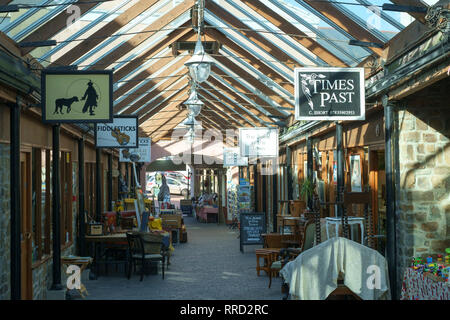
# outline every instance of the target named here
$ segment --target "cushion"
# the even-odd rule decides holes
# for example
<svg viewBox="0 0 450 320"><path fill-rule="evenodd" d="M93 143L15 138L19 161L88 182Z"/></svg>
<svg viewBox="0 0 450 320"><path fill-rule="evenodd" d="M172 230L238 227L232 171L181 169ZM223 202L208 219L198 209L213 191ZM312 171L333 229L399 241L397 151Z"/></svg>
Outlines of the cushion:
<svg viewBox="0 0 450 320"><path fill-rule="evenodd" d="M276 261L272 263L271 268L276 269L281 269L282 265L280 260L278 261Z"/></svg>
<svg viewBox="0 0 450 320"><path fill-rule="evenodd" d="M162 257L162 255L160 254L145 254L144 258L147 259L161 259ZM141 259L142 257L142 255L138 254L133 254L132 257L137 259Z"/></svg>

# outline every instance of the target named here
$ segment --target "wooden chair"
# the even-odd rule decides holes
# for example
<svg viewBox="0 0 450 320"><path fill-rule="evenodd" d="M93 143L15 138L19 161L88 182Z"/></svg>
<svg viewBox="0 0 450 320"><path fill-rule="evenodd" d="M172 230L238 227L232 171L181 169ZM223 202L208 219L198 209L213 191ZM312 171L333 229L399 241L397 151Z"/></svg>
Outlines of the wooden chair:
<svg viewBox="0 0 450 320"><path fill-rule="evenodd" d="M131 271L132 263L134 266L134 270L136 270L136 262L141 262L141 276L140 281L142 281L144 276L145 262L148 261L162 261L162 277L164 280L164 268L166 253L163 245L162 238L158 240L146 239L145 244L142 235L138 233L127 232L126 234L129 247L129 258L128 277L129 280L131 275Z"/></svg>
<svg viewBox="0 0 450 320"><path fill-rule="evenodd" d="M290 200L289 204L291 217L292 216L299 217L306 209L306 202L302 200Z"/></svg>
<svg viewBox="0 0 450 320"><path fill-rule="evenodd" d="M338 287L331 293L329 295L326 299L327 300L363 300L346 286L343 283L343 281L338 279Z"/></svg>
<svg viewBox="0 0 450 320"><path fill-rule="evenodd" d="M365 232L364 239L360 239L363 241L365 240L365 244L370 248L375 249L375 245L374 241L375 236L373 230L373 222L371 206L372 200L372 193L369 191L365 192L345 192L343 197L344 205L344 213L346 213L349 207L355 204L359 204L364 205L364 223ZM348 228L348 224L346 227Z"/></svg>
<svg viewBox="0 0 450 320"><path fill-rule="evenodd" d="M294 234L288 234L272 233L268 233L266 234L261 234L261 235L263 239L263 247L266 248L288 248L287 241L296 239L296 235Z"/></svg>
<svg viewBox="0 0 450 320"><path fill-rule="evenodd" d="M276 248L264 248L262 249L257 249L255 250L256 260L256 266L257 276L260 276L260 271L263 270L268 274L272 271L270 271L270 267L273 261L275 261L277 256L278 256L280 249ZM260 259L263 259L263 265L260 264Z"/></svg>
<svg viewBox="0 0 450 320"><path fill-rule="evenodd" d="M302 239L300 248L292 249L288 252L295 253L295 255L289 255L288 258L292 258L292 260L299 254L313 247L315 242L316 232L315 221L310 219L305 223L304 230L302 234ZM271 263L268 274L269 274L269 288L271 287L272 277L273 274L277 274L284 266L290 260L285 258L286 256L282 257L278 256L276 260Z"/></svg>

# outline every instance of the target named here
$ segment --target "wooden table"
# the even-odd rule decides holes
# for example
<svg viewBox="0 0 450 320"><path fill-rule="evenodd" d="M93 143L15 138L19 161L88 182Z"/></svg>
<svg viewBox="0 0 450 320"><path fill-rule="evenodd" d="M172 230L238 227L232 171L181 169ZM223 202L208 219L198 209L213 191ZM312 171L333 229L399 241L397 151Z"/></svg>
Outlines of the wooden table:
<svg viewBox="0 0 450 320"><path fill-rule="evenodd" d="M85 236L86 242L91 242L94 246L94 258L93 265L95 269L95 273L93 276L94 279L96 279L98 274L99 268L99 263L112 263L116 264L121 263L125 263L126 268L128 260L103 261L99 259L100 254L98 245L107 243L112 246L125 249L128 249L128 244L126 234L126 232L117 232L119 233L114 233L106 235L92 236ZM171 240L169 240L169 245L170 247ZM169 235L166 236L169 237Z"/></svg>
<svg viewBox="0 0 450 320"><path fill-rule="evenodd" d="M114 233L106 235L86 236L85 235L85 240L88 242L127 242L126 232L121 232L119 233Z"/></svg>
<svg viewBox="0 0 450 320"><path fill-rule="evenodd" d="M128 244L126 234L125 232L115 233L105 235L85 236L85 241L93 244L94 255L94 260L92 264L95 271L92 276L95 280L97 277L100 263L113 263L117 264L119 263L123 263L127 266L127 260L103 261L99 259L100 253L100 249L99 245L103 244L108 243L114 247L126 249L128 248Z"/></svg>
<svg viewBox="0 0 450 320"><path fill-rule="evenodd" d="M218 208L212 207L197 207L197 217L206 222L207 223L211 222L216 223L218 222Z"/></svg>

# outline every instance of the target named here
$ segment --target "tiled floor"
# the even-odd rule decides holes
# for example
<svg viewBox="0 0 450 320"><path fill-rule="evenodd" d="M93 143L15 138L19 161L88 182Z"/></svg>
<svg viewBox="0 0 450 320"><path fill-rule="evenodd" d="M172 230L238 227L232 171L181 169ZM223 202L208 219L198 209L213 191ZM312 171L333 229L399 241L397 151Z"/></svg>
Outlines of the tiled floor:
<svg viewBox="0 0 450 320"><path fill-rule="evenodd" d="M263 271L258 278L255 271L256 261L254 250L262 246L244 246L244 253L239 252L239 242L236 231L231 231L224 225L199 223L190 217L185 217L184 220L187 226L188 236L188 242L176 245L169 268L166 272L164 281L160 275L147 275L141 283L139 274L133 274L129 281L123 273L111 274L107 276L101 276L96 280L87 281L86 286L89 292L87 299L167 299L171 300L182 299L193 300L212 299L222 299L226 300L237 299L250 299L265 300L269 299L282 300L281 281L278 277L273 280L271 289L268 288L268 278Z"/></svg>

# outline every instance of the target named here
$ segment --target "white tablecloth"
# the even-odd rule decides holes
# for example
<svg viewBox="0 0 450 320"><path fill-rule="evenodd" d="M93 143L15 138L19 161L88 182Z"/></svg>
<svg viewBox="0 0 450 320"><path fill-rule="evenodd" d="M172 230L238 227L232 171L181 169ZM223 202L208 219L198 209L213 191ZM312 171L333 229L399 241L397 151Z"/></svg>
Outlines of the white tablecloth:
<svg viewBox="0 0 450 320"><path fill-rule="evenodd" d="M334 237L302 253L294 260L288 263L280 272L290 289L291 298L301 300L323 300L327 298L329 294L337 288L337 280L340 273L344 280L344 284L353 292L364 300L390 299L390 295L388 279L388 272L387 263L384 257L376 251L351 240L340 237ZM379 282L372 282L376 274Z"/></svg>

